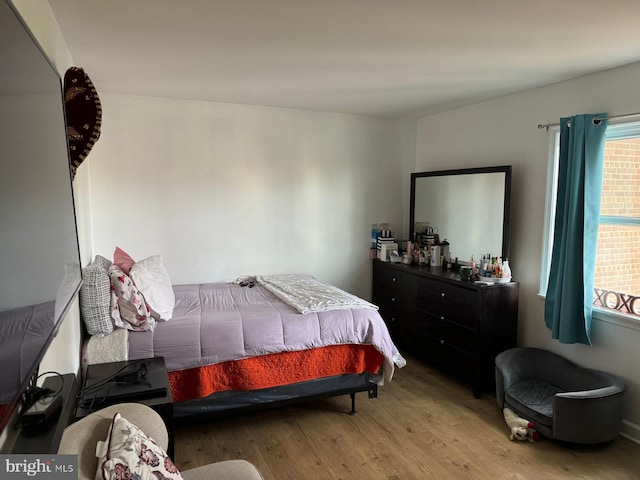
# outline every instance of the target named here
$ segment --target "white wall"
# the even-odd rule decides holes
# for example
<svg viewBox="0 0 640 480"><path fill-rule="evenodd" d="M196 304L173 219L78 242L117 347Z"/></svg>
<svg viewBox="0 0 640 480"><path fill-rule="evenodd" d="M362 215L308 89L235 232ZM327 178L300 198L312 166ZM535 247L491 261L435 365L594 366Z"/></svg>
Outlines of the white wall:
<svg viewBox="0 0 640 480"><path fill-rule="evenodd" d="M364 117L242 105L175 100L102 93L103 123L101 137L90 155L94 253L111 258L116 244L137 259L161 253L174 284L232 280L242 275L294 272L308 273L366 298L371 294L371 267L368 257L371 224L387 220L400 231L403 225L404 181L408 164L415 158L415 121L405 123Z"/></svg>
<svg viewBox="0 0 640 480"><path fill-rule="evenodd" d="M552 339L543 321L543 302L538 296L545 201L548 141L548 133L537 128L538 123L557 123L560 117L574 114L608 112L611 116L640 112L640 98L636 92L640 77L640 63L487 102L421 119L418 123L415 171L513 164L511 226L511 266L515 280L521 282L519 310L519 345L540 347L555 351L581 364L618 374L626 379L628 388L625 433L640 439L640 364L640 328L594 321L592 332L593 346L563 345Z"/></svg>

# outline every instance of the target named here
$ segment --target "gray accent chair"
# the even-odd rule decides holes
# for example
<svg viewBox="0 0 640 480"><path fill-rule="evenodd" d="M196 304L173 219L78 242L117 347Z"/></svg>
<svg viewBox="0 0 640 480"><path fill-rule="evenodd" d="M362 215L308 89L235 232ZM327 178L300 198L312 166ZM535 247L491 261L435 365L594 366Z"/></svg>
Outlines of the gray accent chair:
<svg viewBox="0 0 640 480"><path fill-rule="evenodd" d="M64 431L58 453L63 454L78 454L78 480L95 480L98 466L98 459L96 455L96 448L97 442L106 438L114 414L118 412L125 418L136 425L166 451L168 444L168 433L162 418L156 412L146 405L134 403L122 403L99 410L68 426ZM262 476L253 464L245 460L238 459L217 462L186 470L181 470L180 473L184 480L263 480Z"/></svg>
<svg viewBox="0 0 640 480"><path fill-rule="evenodd" d="M582 367L555 353L538 348L520 347L501 352L495 359L496 393L497 403L501 409L508 407L521 417L533 422L538 433L551 439L578 444L597 444L613 440L620 432L622 422L626 385L621 379L609 373Z"/></svg>

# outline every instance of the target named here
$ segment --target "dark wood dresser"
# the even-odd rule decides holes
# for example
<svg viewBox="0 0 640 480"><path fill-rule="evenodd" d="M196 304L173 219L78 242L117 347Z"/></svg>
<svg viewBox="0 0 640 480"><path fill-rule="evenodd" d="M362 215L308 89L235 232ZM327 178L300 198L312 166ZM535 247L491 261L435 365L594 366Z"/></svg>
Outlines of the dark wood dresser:
<svg viewBox="0 0 640 480"><path fill-rule="evenodd" d="M515 282L489 285L461 281L458 273L436 267L398 264L373 260L373 302L378 306L394 341L399 347L472 383L474 396L479 399L481 394L494 386L494 361L497 354L516 345L519 284Z"/></svg>

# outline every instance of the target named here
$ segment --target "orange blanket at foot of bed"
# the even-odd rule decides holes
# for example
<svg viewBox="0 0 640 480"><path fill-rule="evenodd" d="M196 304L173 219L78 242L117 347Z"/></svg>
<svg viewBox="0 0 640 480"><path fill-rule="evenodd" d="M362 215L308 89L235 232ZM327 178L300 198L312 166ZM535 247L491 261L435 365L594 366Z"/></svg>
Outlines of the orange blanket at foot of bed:
<svg viewBox="0 0 640 480"><path fill-rule="evenodd" d="M343 374L358 374L366 372L378 373L382 365L383 355L370 345L336 345L301 351L284 352L219 363L191 369L168 372L174 402L203 398L215 392L233 390L251 390L267 388Z"/></svg>

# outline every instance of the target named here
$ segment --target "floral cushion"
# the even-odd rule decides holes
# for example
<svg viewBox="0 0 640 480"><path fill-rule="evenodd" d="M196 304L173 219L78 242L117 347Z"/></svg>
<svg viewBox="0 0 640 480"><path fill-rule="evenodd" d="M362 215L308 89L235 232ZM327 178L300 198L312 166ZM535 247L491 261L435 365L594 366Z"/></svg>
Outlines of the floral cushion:
<svg viewBox="0 0 640 480"><path fill-rule="evenodd" d="M148 306L143 295L129 276L124 273L116 264L112 264L108 271L111 285L111 315L116 326L130 330L137 331L143 331L154 330L156 325L156 320L152 317Z"/></svg>
<svg viewBox="0 0 640 480"><path fill-rule="evenodd" d="M160 446L159 446L141 430L118 413L115 413L106 440L98 442L95 455L99 458L96 480L122 480L127 479L150 480L182 480L182 476L172 461Z"/></svg>

